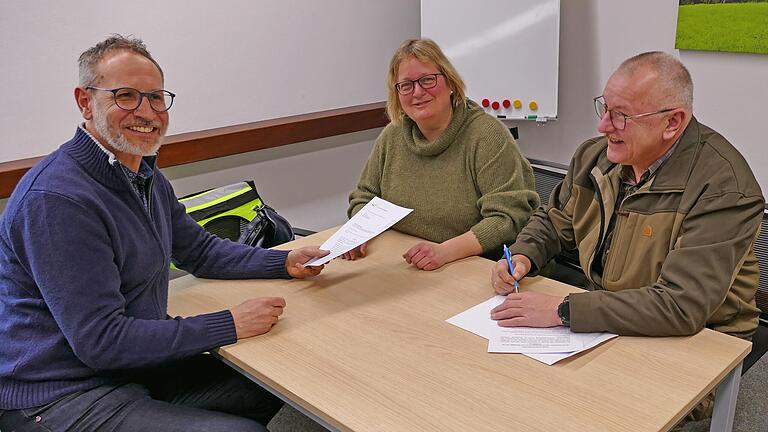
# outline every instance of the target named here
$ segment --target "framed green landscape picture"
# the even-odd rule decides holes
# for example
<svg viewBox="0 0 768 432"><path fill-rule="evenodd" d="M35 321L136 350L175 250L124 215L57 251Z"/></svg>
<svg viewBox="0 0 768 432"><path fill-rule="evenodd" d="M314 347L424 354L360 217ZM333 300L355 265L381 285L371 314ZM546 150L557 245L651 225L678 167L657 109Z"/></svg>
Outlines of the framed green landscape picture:
<svg viewBox="0 0 768 432"><path fill-rule="evenodd" d="M679 8L676 41L675 45L676 49L738 52L768 54L768 0L743 0L739 1L725 0L679 0Z"/></svg>

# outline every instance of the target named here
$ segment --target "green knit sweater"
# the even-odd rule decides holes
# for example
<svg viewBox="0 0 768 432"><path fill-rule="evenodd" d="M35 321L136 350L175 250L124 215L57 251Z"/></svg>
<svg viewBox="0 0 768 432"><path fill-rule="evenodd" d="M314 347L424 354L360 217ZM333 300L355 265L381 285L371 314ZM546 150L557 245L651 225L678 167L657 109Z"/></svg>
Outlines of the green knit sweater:
<svg viewBox="0 0 768 432"><path fill-rule="evenodd" d="M534 189L534 176L528 160L522 157L515 141L502 123L486 113L475 102L469 101L467 105L454 108L452 118L446 130L432 144L426 140L414 122L406 117L400 125L389 124L379 136L363 171L357 188L350 194L348 216L352 216L375 196L415 210L393 227L399 231L435 242L442 242L471 230L477 238L485 254L494 254L505 242L511 244L539 204L539 198Z"/></svg>

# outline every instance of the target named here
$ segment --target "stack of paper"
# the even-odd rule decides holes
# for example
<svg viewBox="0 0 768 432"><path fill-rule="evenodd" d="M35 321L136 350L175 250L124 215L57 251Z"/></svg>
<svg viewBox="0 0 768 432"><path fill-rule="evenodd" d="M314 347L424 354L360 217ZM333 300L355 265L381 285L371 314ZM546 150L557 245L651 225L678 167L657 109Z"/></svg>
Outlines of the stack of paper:
<svg viewBox="0 0 768 432"><path fill-rule="evenodd" d="M445 321L449 323L483 337L489 340L488 352L501 353L520 353L549 365L588 349L617 336L611 333L574 333L564 327L541 328L519 327L499 327L496 321L490 319L490 311L505 300L504 296L497 295Z"/></svg>

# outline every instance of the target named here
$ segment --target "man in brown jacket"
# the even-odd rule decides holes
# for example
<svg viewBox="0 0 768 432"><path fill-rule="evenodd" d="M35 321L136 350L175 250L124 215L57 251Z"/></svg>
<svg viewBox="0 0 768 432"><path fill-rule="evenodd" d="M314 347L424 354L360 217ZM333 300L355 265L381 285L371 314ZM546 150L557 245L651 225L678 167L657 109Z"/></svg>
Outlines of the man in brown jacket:
<svg viewBox="0 0 768 432"><path fill-rule="evenodd" d="M609 79L601 96L595 98L601 136L584 142L575 153L564 181L552 192L549 206L538 209L510 249L515 270L511 276L505 261L499 261L492 272L492 284L498 294L509 294L505 302L491 312L501 326L570 326L574 332L608 331L622 335L668 336L693 334L706 327L749 340L757 327L759 312L754 301L758 282L758 264L753 248L765 204L759 185L744 158L723 136L698 122L692 115L692 84L689 72L675 57L659 52L649 52L627 59ZM589 291L572 294L564 298L529 292L513 293L512 281L537 272L559 252L577 250Z"/></svg>
<svg viewBox="0 0 768 432"><path fill-rule="evenodd" d="M563 182L552 193L549 206L539 208L510 249L515 270L511 276L505 260L497 262L491 277L495 291L508 297L490 316L504 326L548 327L566 325L576 332L608 331L622 335L668 336L691 335L706 327L749 340L757 327L759 311L754 302L758 283L758 266L753 247L765 205L759 185L742 155L721 135L698 122L692 114L693 88L689 71L673 56L659 52L649 52L627 59L608 80L602 95L594 99L599 121L597 130L604 136L586 141L576 152ZM536 272L561 251L577 251L589 291L558 297L532 292L514 293L513 282ZM711 413L711 397L690 418L701 418Z"/></svg>
<svg viewBox="0 0 768 432"><path fill-rule="evenodd" d="M608 331L623 335L671 336L693 334L706 327L747 339L757 329L759 313L754 298L758 282L758 265L753 249L765 203L756 179L741 154L717 132L699 123L692 115L692 84L689 72L677 59L665 53L649 52L627 59L608 80L603 95L594 99L600 121L597 128L604 136L586 141L575 153L565 180L553 191L549 205L535 213L510 250L515 270L511 276L505 260L497 262L492 275L493 288L502 295L513 292L512 282L534 273L560 252L578 250L580 263L586 277L588 291L563 298L535 293L509 294L506 302L494 310L493 317L503 326L548 326L569 325L574 332Z"/></svg>

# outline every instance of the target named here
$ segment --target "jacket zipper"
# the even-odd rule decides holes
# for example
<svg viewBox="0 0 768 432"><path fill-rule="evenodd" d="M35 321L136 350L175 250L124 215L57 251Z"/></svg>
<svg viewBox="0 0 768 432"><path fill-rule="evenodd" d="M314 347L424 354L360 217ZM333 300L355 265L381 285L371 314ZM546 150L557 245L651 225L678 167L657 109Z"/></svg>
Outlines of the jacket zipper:
<svg viewBox="0 0 768 432"><path fill-rule="evenodd" d="M596 196L600 209L600 230L598 240L595 247L590 253L590 257L588 261L587 271L585 273L588 280L594 284L596 284L592 277L592 265L594 261L596 252L599 250L604 240L605 218L605 210L601 191L593 174L589 173L589 177L595 190Z"/></svg>
<svg viewBox="0 0 768 432"><path fill-rule="evenodd" d="M154 174L149 180L147 199L147 209L146 209L149 215L150 220L154 222L154 219L152 211L152 192L154 180Z"/></svg>
<svg viewBox="0 0 768 432"><path fill-rule="evenodd" d="M120 170L123 178L123 180L133 194L139 205L147 215L150 223L148 227L153 231L153 235L158 243L158 246L163 256L165 255L162 244L154 224L154 220L151 209L152 209L152 191L154 180L154 175L150 178L149 185L149 193L147 197L147 204L145 208L141 197L134 191L133 187L130 183L130 181L120 167L114 167L119 170ZM154 295L152 296L155 307L160 316L164 313L160 303L159 290L155 290Z"/></svg>
<svg viewBox="0 0 768 432"><path fill-rule="evenodd" d="M153 233L158 241L158 245L161 251L163 251L163 244L160 239L154 224L154 219L152 209L153 202L152 197L153 195L152 190L155 177L153 176L149 179L149 183L147 188L147 204L146 209L150 222L150 228L155 232ZM161 306L160 296L161 296L160 290L155 290L154 295L154 301L157 312L161 317L166 313ZM157 274L154 275L153 282L158 278Z"/></svg>

